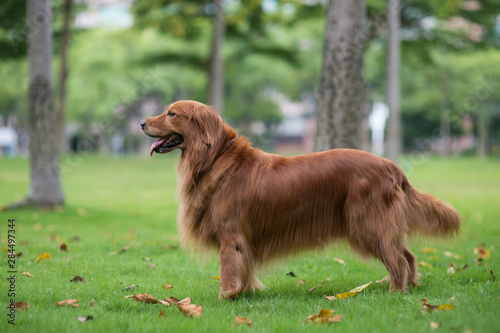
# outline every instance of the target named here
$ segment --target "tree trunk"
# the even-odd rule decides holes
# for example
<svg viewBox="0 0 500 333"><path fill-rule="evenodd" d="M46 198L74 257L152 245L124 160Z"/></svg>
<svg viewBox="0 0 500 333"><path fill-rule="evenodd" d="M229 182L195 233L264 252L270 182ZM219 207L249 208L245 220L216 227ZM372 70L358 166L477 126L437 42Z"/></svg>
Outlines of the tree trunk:
<svg viewBox="0 0 500 333"><path fill-rule="evenodd" d="M476 153L478 158L484 159L487 155L487 121L485 117L484 112L480 111L477 114L476 118L477 124L477 134Z"/></svg>
<svg viewBox="0 0 500 333"><path fill-rule="evenodd" d="M64 17L60 53L61 62L58 92L58 106L56 114L57 130L57 139L59 151L63 152L67 150L67 141L65 133L65 110L66 88L66 80L69 72L68 68L67 59L68 42L70 34L70 24L71 16L72 0L65 0L64 7Z"/></svg>
<svg viewBox="0 0 500 333"><path fill-rule="evenodd" d="M222 0L215 0L216 12L214 19L214 24L212 46L209 64L209 80L208 84L209 98L209 104L211 105L221 114L223 113L224 101L224 76L223 63L222 48L225 36L225 28L224 15L222 5Z"/></svg>
<svg viewBox="0 0 500 333"><path fill-rule="evenodd" d="M400 25L400 15L401 5L399 0L388 0L388 36L387 59L387 85L386 96L389 112L386 135L387 139L386 144L386 157L398 164L402 151L401 117L400 110L400 84L399 80L400 70L400 39L399 35Z"/></svg>
<svg viewBox="0 0 500 333"><path fill-rule="evenodd" d="M325 44L324 42L322 73L318 90L317 125L314 148L316 152L333 148L359 148L360 123L362 119L362 113L365 106L364 95L364 86L362 74L362 58L367 37L365 29L366 13L366 4L364 0L330 0L328 4L326 21Z"/></svg>
<svg viewBox="0 0 500 333"><path fill-rule="evenodd" d="M51 13L50 0L27 0L28 57L29 65L29 101L28 124L30 160L30 187L27 199L25 200L26 204L44 207L52 207L65 204L61 186L59 156L57 145L56 120L53 102L52 65L52 48Z"/></svg>

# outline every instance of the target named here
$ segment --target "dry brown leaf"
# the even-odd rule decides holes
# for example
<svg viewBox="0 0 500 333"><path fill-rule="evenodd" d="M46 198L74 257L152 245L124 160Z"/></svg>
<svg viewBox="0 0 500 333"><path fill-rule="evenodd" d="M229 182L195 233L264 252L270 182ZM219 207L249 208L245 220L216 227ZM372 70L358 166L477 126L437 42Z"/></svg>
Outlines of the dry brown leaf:
<svg viewBox="0 0 500 333"><path fill-rule="evenodd" d="M148 304L156 304L160 302L157 299L150 295L145 293L140 294L127 296L124 298L134 298L136 301L141 302Z"/></svg>
<svg viewBox="0 0 500 333"><path fill-rule="evenodd" d="M345 263L342 259L336 258L333 259L340 264L344 265Z"/></svg>
<svg viewBox="0 0 500 333"><path fill-rule="evenodd" d="M452 263L450 263L447 269L447 273L450 274L454 274L455 272L456 265L453 261Z"/></svg>
<svg viewBox="0 0 500 333"><path fill-rule="evenodd" d="M83 316L77 316L77 319L81 322L83 322L93 320L93 316L81 317Z"/></svg>
<svg viewBox="0 0 500 333"><path fill-rule="evenodd" d="M172 285L168 284L164 283L166 284L163 284L163 288L166 289L171 289L174 287Z"/></svg>
<svg viewBox="0 0 500 333"><path fill-rule="evenodd" d="M187 297L181 300L178 299L174 297L168 297L170 298L165 298L165 301L172 305L183 304L190 304L191 302L191 298Z"/></svg>
<svg viewBox="0 0 500 333"><path fill-rule="evenodd" d="M328 300L331 301L335 300L338 298L335 296L330 296L324 295L323 298Z"/></svg>
<svg viewBox="0 0 500 333"><path fill-rule="evenodd" d="M151 261L151 259L147 257L144 257L143 260L146 261Z"/></svg>
<svg viewBox="0 0 500 333"><path fill-rule="evenodd" d="M23 272L22 275L25 276L32 278L33 278L35 277L31 274L27 272Z"/></svg>
<svg viewBox="0 0 500 333"><path fill-rule="evenodd" d="M16 311L25 311L31 306L28 303L20 301L14 303Z"/></svg>
<svg viewBox="0 0 500 333"><path fill-rule="evenodd" d="M158 264L150 264L152 265L148 266L148 269L152 269L158 266L156 265Z"/></svg>
<svg viewBox="0 0 500 333"><path fill-rule="evenodd" d="M449 251L444 251L444 255L448 257L451 257L455 259L459 259L461 257L457 254L453 253Z"/></svg>
<svg viewBox="0 0 500 333"><path fill-rule="evenodd" d="M159 316L160 319L164 319L168 318L167 315L162 311L164 310L161 310Z"/></svg>
<svg viewBox="0 0 500 333"><path fill-rule="evenodd" d="M18 254L17 252L15 256L19 258L20 257L22 256L23 252L22 250L18 252Z"/></svg>
<svg viewBox="0 0 500 333"><path fill-rule="evenodd" d="M179 304L181 303L177 304L177 305L180 311L187 317L191 316L194 317L200 318L202 313L203 306L199 306L195 304Z"/></svg>
<svg viewBox="0 0 500 333"><path fill-rule="evenodd" d="M78 300L74 299L65 299L65 300L58 302L54 305L61 306L66 306L75 307L79 307Z"/></svg>
<svg viewBox="0 0 500 333"><path fill-rule="evenodd" d="M89 305L90 307L91 308L92 308L95 302L94 299L92 299Z"/></svg>
<svg viewBox="0 0 500 333"><path fill-rule="evenodd" d="M49 259L51 257L49 253L47 252L43 253L40 253L38 257L35 259L35 263L39 263L40 261Z"/></svg>
<svg viewBox="0 0 500 333"><path fill-rule="evenodd" d="M83 277L76 275L73 279L69 280L70 282L74 283L81 282L85 282L85 279Z"/></svg>
<svg viewBox="0 0 500 333"><path fill-rule="evenodd" d="M118 254L121 254L129 250L130 246L128 245L126 246L119 251Z"/></svg>
<svg viewBox="0 0 500 333"><path fill-rule="evenodd" d="M322 324L327 323L340 322L342 319L343 315L334 315L332 314L336 311L332 309L332 310L323 309L317 314L311 315L306 318L306 321L309 322L319 323Z"/></svg>
<svg viewBox="0 0 500 333"><path fill-rule="evenodd" d="M485 249L484 248L483 246L479 246L474 250L474 254L478 255L477 256L477 259L483 260L491 258L490 257L490 251Z"/></svg>
<svg viewBox="0 0 500 333"><path fill-rule="evenodd" d="M235 316L234 323L234 324L241 325L246 325L250 327L252 326L252 321L246 318Z"/></svg>
<svg viewBox="0 0 500 333"><path fill-rule="evenodd" d="M61 243L59 246L59 250L62 252L67 252L67 245L65 243Z"/></svg>
<svg viewBox="0 0 500 333"><path fill-rule="evenodd" d="M436 305L432 305L427 302L429 300L426 298L420 300L423 301L423 306L429 311L437 311L435 310L444 311L453 310L454 306L451 304Z"/></svg>
<svg viewBox="0 0 500 333"><path fill-rule="evenodd" d="M440 325L435 322L430 322L430 327L433 331L434 330L440 327Z"/></svg>
<svg viewBox="0 0 500 333"><path fill-rule="evenodd" d="M133 284L129 286L128 286L122 289L125 290L129 290L135 287L137 287L137 285Z"/></svg>
<svg viewBox="0 0 500 333"><path fill-rule="evenodd" d="M380 280L376 280L377 285L378 284L382 284L389 283L390 281L390 276L385 276Z"/></svg>
<svg viewBox="0 0 500 333"><path fill-rule="evenodd" d="M359 286L348 292L346 292L339 294L336 295L338 299L343 299L351 297L353 297L355 294L360 292L370 285L371 285L372 282L370 280L370 282L361 286Z"/></svg>
<svg viewBox="0 0 500 333"><path fill-rule="evenodd" d="M307 281L304 279L300 280L299 280L296 282L297 286L302 285L304 285Z"/></svg>

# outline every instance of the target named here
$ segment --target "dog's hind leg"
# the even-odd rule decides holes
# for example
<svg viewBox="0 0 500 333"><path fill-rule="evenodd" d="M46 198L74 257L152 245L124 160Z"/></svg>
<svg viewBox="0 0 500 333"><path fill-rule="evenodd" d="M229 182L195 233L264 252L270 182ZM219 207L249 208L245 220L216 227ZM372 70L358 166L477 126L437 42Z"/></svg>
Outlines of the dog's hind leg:
<svg viewBox="0 0 500 333"><path fill-rule="evenodd" d="M417 279L418 275L415 255L407 248L405 248L404 251L404 256L407 261L409 265L408 270L408 282L409 286L413 287L417 285Z"/></svg>
<svg viewBox="0 0 500 333"><path fill-rule="evenodd" d="M249 247L241 235L234 233L222 233L220 237L220 296L223 298L235 298L239 293L262 287L256 276L256 271L252 253L249 251Z"/></svg>

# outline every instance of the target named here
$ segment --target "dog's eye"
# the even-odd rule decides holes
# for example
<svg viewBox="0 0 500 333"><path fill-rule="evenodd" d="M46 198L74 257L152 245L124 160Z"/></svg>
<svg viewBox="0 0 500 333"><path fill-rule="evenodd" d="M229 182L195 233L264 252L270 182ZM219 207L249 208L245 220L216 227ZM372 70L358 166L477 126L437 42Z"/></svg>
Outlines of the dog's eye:
<svg viewBox="0 0 500 333"><path fill-rule="evenodd" d="M169 116L175 116L176 114L170 111L166 114Z"/></svg>

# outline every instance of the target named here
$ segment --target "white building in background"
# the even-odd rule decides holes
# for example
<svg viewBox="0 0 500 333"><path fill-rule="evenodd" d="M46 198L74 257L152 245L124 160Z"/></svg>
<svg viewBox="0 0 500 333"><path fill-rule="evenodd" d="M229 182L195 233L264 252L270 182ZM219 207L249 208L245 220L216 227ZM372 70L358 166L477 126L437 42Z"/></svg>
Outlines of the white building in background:
<svg viewBox="0 0 500 333"><path fill-rule="evenodd" d="M77 3L83 4L87 7L85 11L77 12L75 19L75 27L82 29L100 28L109 29L123 29L132 26L133 22L133 16L130 11L132 0L77 0Z"/></svg>
<svg viewBox="0 0 500 333"><path fill-rule="evenodd" d="M384 156L384 137L386 122L389 115L389 109L385 103L378 102L373 104L371 112L369 116L369 124L371 131L371 151L372 153L380 156Z"/></svg>

